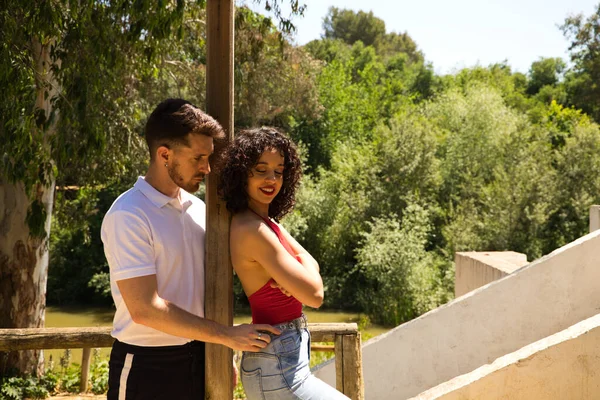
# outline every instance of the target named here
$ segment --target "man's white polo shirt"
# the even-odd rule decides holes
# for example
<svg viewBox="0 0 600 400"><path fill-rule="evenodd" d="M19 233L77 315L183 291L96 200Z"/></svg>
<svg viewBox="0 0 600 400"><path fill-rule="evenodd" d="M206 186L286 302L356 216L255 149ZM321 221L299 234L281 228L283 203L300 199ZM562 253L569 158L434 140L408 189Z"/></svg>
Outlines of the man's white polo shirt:
<svg viewBox="0 0 600 400"><path fill-rule="evenodd" d="M105 216L102 224L101 233L105 253L110 269L111 292L116 306L112 336L125 343L141 346L165 346L185 344L189 339L173 336L143 325L134 323L123 300L116 282L120 280L156 274L159 296L198 316L204 317L204 301L205 283L204 279L205 217L205 205L201 200L181 189L177 198L172 198L161 193L145 181L143 177L139 177L134 187L117 198Z"/></svg>

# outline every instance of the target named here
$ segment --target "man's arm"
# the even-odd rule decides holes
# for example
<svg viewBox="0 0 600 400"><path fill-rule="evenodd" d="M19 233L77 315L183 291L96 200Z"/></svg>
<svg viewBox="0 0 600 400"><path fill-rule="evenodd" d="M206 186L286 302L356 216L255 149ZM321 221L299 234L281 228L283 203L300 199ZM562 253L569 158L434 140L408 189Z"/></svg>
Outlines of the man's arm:
<svg viewBox="0 0 600 400"><path fill-rule="evenodd" d="M267 331L277 335L281 332L270 325L250 325L246 324L230 327L224 326L215 322L192 314L180 308L173 303L160 297L157 291L156 275L149 275L130 279L118 280L117 284L130 314L134 322L172 335L207 342L221 344L236 350L256 352L265 347L270 341L269 335L259 335L259 331Z"/></svg>

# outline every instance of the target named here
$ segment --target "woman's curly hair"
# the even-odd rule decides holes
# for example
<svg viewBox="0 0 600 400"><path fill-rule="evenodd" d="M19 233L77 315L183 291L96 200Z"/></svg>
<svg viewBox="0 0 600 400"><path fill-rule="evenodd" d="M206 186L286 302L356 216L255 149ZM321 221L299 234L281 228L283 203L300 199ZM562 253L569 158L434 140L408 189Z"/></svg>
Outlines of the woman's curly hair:
<svg viewBox="0 0 600 400"><path fill-rule="evenodd" d="M247 184L250 171L258 162L263 152L272 149L278 150L284 156L284 166L283 181L281 189L269 206L269 216L277 221L291 211L295 203L295 193L301 177L301 162L295 145L286 135L271 127L262 127L240 131L234 140L223 152L219 161L220 179L218 189L219 194L226 203L227 209L234 214L246 210L248 206Z"/></svg>

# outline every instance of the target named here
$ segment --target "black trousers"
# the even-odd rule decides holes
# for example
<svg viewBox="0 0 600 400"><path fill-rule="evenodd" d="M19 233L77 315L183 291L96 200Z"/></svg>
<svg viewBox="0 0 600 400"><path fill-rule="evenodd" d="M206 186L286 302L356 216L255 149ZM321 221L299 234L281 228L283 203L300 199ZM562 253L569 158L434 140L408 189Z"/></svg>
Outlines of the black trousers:
<svg viewBox="0 0 600 400"><path fill-rule="evenodd" d="M131 345L115 340L111 352L109 364L109 385L107 400L203 400L205 395L205 343L195 341L179 346L151 347L143 347Z"/></svg>

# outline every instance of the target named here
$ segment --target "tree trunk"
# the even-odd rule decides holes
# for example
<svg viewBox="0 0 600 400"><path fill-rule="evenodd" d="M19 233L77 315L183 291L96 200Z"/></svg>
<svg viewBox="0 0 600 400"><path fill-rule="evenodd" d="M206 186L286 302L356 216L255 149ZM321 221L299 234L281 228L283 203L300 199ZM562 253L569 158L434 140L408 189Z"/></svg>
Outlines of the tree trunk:
<svg viewBox="0 0 600 400"><path fill-rule="evenodd" d="M37 328L44 327L46 288L48 265L48 238L32 238L26 220L27 210L31 203L22 183L12 184L0 180L0 250L0 317L0 328ZM41 350L32 350L19 352L3 353L0 368L0 375L9 370L16 369L23 373L38 374L42 372L43 359ZM54 190L54 185L49 188L40 187L37 194L44 205L47 213L45 228L48 233L50 229L51 213Z"/></svg>
<svg viewBox="0 0 600 400"><path fill-rule="evenodd" d="M38 328L44 326L49 252L48 248L55 183L54 176L47 176L44 182L39 182L32 187L28 197L25 185L21 182L12 183L0 175L0 328ZM33 56L36 63L36 109L44 111L46 118L50 117L52 109L52 99L56 95L58 88L50 70L51 61L50 52L50 42L43 44L35 39L32 44ZM43 372L43 353L39 350L19 351L21 352L0 353L0 376L12 370L16 370L20 372L39 375ZM28 208L36 201L43 205L46 217L44 225L45 234L42 238L31 235L27 219ZM54 133L55 123L44 131L37 131L32 134L42 140L48 150L49 142L48 137Z"/></svg>

